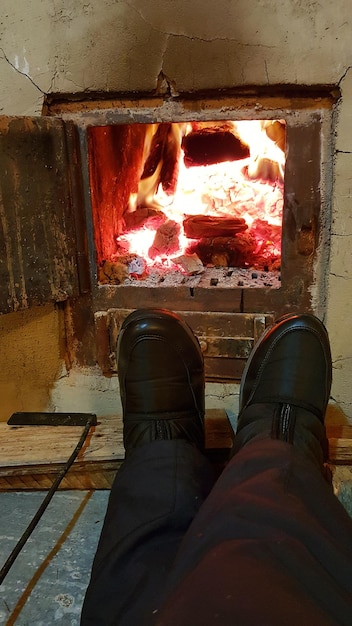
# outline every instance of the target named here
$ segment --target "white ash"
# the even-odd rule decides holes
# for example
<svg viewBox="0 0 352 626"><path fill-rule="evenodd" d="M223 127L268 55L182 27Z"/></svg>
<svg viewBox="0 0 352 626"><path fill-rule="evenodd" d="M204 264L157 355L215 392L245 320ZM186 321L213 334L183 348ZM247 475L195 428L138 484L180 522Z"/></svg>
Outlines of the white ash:
<svg viewBox="0 0 352 626"><path fill-rule="evenodd" d="M176 270L166 272L165 269L151 268L147 276L142 279L131 277L126 278L119 286L120 288L124 286L134 286L147 288L158 287L177 287L183 285L191 287L214 288L218 287L231 289L236 288L266 288L277 289L281 288L280 271L265 271L239 268L223 267L207 267L202 275L198 275L188 276Z"/></svg>

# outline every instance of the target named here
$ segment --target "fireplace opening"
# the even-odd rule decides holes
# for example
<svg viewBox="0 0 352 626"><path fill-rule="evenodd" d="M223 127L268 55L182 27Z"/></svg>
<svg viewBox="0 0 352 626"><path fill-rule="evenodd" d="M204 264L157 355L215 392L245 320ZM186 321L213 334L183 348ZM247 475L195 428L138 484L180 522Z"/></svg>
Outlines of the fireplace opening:
<svg viewBox="0 0 352 626"><path fill-rule="evenodd" d="M140 94L97 97L53 98L46 109L50 115L63 117L66 127L68 147L73 146L70 162L70 179L73 192L79 246L78 261L87 258L91 290L68 305L69 323L76 333L72 352L80 363L96 363L107 376L117 372L116 344L121 325L130 311L140 307L160 307L179 312L189 324L201 342L207 380L239 381L252 347L267 325L282 314L305 311L323 315L330 244L333 147L333 119L336 96L328 87L315 91L295 86L287 90L270 87L269 91L249 88L240 93L228 92L191 93L174 97Z"/></svg>
<svg viewBox="0 0 352 626"><path fill-rule="evenodd" d="M99 284L134 285L180 284L187 277L190 286L204 285L253 286L280 288L281 251L286 143L286 122L281 119L251 120L229 120L118 124L91 127L87 128L90 193L93 217Z"/></svg>

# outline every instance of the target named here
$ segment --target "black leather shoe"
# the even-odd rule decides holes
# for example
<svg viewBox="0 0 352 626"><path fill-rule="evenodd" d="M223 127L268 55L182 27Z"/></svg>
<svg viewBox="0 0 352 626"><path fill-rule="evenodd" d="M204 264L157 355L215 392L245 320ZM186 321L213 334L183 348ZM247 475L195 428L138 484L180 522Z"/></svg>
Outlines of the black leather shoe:
<svg viewBox="0 0 352 626"><path fill-rule="evenodd" d="M162 309L144 309L134 311L124 321L118 338L117 351L118 374L123 411L124 429L124 442L126 454L135 447L160 439L186 439L195 445L200 449L204 449L204 373L203 356L197 339L188 325L175 313Z"/></svg>
<svg viewBox="0 0 352 626"><path fill-rule="evenodd" d="M322 322L314 316L309 314L284 316L265 332L255 346L248 360L242 378L240 391L239 410L235 448L242 447L248 440L258 436L267 436L300 446L305 451L313 454L320 464L327 456L327 443L324 425L324 418L330 394L332 373L330 346L327 332Z"/></svg>

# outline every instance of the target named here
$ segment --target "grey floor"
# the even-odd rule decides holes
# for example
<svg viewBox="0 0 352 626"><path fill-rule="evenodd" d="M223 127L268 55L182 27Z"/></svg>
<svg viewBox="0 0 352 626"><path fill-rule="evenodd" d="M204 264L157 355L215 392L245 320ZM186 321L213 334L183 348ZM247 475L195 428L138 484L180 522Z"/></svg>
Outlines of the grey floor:
<svg viewBox="0 0 352 626"><path fill-rule="evenodd" d="M110 491L102 491L60 491L55 494L43 516L0 587L0 624L24 626L79 626L81 609L86 588L88 584L92 562L101 530ZM21 492L19 493L0 493L0 566L1 568L46 495L46 492ZM352 468L344 468L337 485L338 497L352 517Z"/></svg>
<svg viewBox="0 0 352 626"><path fill-rule="evenodd" d="M88 583L92 561L100 533L106 509L109 491L86 492L82 491L60 491L55 494L43 516L0 587L0 624L26 626L79 626L80 613L85 591ZM46 495L46 492L21 492L19 493L0 493L0 566L1 568Z"/></svg>

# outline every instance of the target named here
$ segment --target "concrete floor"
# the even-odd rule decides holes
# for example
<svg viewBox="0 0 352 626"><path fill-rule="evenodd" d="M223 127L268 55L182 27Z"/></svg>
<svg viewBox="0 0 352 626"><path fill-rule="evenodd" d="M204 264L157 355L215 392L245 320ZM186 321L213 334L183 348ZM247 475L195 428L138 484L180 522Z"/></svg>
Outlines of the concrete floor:
<svg viewBox="0 0 352 626"><path fill-rule="evenodd" d="M60 491L55 494L39 523L16 560L0 587L0 624L24 626L79 626L80 613L86 588L88 584L93 557L96 549L106 509L109 491ZM0 566L1 568L46 495L46 492L23 492L19 493L0 493Z"/></svg>

